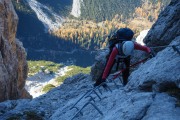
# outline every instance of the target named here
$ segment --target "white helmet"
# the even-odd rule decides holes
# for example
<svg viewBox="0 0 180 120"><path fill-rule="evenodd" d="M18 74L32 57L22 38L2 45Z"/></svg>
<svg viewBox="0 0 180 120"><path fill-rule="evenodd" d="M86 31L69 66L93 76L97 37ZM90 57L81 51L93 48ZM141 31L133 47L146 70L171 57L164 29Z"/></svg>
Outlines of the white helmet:
<svg viewBox="0 0 180 120"><path fill-rule="evenodd" d="M124 41L122 48L122 52L125 53L123 54L127 56L132 55L134 48L134 43L131 41L127 41L125 43Z"/></svg>

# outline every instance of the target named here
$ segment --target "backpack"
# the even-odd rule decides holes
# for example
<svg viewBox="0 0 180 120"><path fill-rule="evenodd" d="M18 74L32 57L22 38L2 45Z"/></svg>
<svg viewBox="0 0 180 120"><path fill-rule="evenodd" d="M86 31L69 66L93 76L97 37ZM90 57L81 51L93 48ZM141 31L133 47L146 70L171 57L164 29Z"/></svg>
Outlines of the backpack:
<svg viewBox="0 0 180 120"><path fill-rule="evenodd" d="M118 43L122 43L126 41L129 41L133 38L134 34L134 33L131 29L127 28L120 28L115 34L108 39L108 41L110 52L110 54L114 46Z"/></svg>
<svg viewBox="0 0 180 120"><path fill-rule="evenodd" d="M122 51L122 46L125 41L131 41L134 35L134 33L131 29L127 28L120 28L117 32L108 39L109 51L108 55L106 57L106 65L107 63L107 62L112 51L115 45L119 45L118 46L119 55L125 58L128 57L124 55ZM118 58L116 62L117 63L116 70L118 69L119 63L121 58ZM115 64L114 62L113 66Z"/></svg>
<svg viewBox="0 0 180 120"><path fill-rule="evenodd" d="M123 42L127 41L131 41L131 40L133 37L134 33L131 29L127 28L120 28L113 36L109 37L108 42L109 52L108 57L110 55L114 46L119 43L120 46L122 46ZM123 50L118 50L121 51Z"/></svg>

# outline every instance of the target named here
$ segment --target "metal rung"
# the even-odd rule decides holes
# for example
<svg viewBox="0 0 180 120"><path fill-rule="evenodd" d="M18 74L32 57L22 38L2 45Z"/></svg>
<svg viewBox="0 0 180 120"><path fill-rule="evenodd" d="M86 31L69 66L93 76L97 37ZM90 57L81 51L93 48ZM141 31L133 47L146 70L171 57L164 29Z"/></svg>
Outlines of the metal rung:
<svg viewBox="0 0 180 120"><path fill-rule="evenodd" d="M100 110L94 103L90 102L88 103L91 104L103 117L103 114Z"/></svg>
<svg viewBox="0 0 180 120"><path fill-rule="evenodd" d="M74 108L77 110L79 110L79 108L75 107L73 107L69 110L72 110ZM81 115L84 115L82 114L84 113L80 112Z"/></svg>
<svg viewBox="0 0 180 120"><path fill-rule="evenodd" d="M85 98L86 98L92 94L94 90L95 89L92 90L87 94Z"/></svg>
<svg viewBox="0 0 180 120"><path fill-rule="evenodd" d="M89 96L94 92L97 97L101 100L101 98L97 93L94 88L90 93L89 91L89 93L85 98L89 97Z"/></svg>
<svg viewBox="0 0 180 120"><path fill-rule="evenodd" d="M109 90L111 93L112 91L106 83L103 83L101 85L107 92ZM106 84L106 87L103 87L103 85L105 85Z"/></svg>
<svg viewBox="0 0 180 120"><path fill-rule="evenodd" d="M123 81L120 76L118 77L120 81L122 84L123 86Z"/></svg>
<svg viewBox="0 0 180 120"><path fill-rule="evenodd" d="M71 107L70 110L72 110L74 108L78 110L80 110L78 108L74 106L75 107Z"/></svg>
<svg viewBox="0 0 180 120"><path fill-rule="evenodd" d="M176 47L178 46L173 45L172 47L174 51L176 51L180 56L180 52L178 48Z"/></svg>
<svg viewBox="0 0 180 120"><path fill-rule="evenodd" d="M102 96L102 93L99 87L98 89L99 92Z"/></svg>
<svg viewBox="0 0 180 120"><path fill-rule="evenodd" d="M73 105L71 109L75 107L75 105L79 103L83 97L84 98L91 90L88 90L77 102Z"/></svg>
<svg viewBox="0 0 180 120"><path fill-rule="evenodd" d="M71 120L72 120L80 113L82 109L88 105L90 103L86 103L75 115Z"/></svg>
<svg viewBox="0 0 180 120"><path fill-rule="evenodd" d="M101 98L97 92L95 90L94 92L99 99L101 100Z"/></svg>
<svg viewBox="0 0 180 120"><path fill-rule="evenodd" d="M86 97L90 95L97 89L99 89L100 86L98 86L96 87L90 91L89 92Z"/></svg>
<svg viewBox="0 0 180 120"><path fill-rule="evenodd" d="M92 89L87 91L73 106L71 109L75 108L75 109L79 110L78 111L75 115L71 120L73 120L80 112L81 116L82 114L83 116L82 111L87 105L91 104L99 113L99 114L103 115L103 114L98 107L94 104L95 102L95 97L94 99L91 95L93 92L101 101L101 98L99 94L97 93L96 89L100 91L98 92L102 95L102 92L100 90L100 87L102 87L108 91L112 92L112 91L108 85L105 83L108 83L106 82L105 82L103 83L102 83L98 86ZM78 104L78 102L80 102L83 98L87 98L90 97L89 101L80 109L79 109L76 107L74 106ZM115 81L113 79L112 81L108 81L111 82L113 82L118 89L119 89L119 88ZM120 81L122 82L121 78L119 76ZM103 87L104 84L106 84L106 85L106 87Z"/></svg>
<svg viewBox="0 0 180 120"><path fill-rule="evenodd" d="M118 90L119 88L115 81L112 82L115 84L115 85Z"/></svg>
<svg viewBox="0 0 180 120"><path fill-rule="evenodd" d="M95 102L94 98L91 96L87 96L90 97L90 101L91 101Z"/></svg>

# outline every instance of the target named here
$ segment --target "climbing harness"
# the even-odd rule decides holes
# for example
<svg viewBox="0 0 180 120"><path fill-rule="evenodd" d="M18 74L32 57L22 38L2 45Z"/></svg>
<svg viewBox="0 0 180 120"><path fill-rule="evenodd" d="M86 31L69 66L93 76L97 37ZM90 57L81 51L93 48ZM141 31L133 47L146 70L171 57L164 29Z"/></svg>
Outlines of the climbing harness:
<svg viewBox="0 0 180 120"><path fill-rule="evenodd" d="M149 59L149 56L131 65L130 66L130 67L125 68L111 75L115 76L112 78L115 79L123 72L128 68L134 67L135 66L139 64L144 62Z"/></svg>

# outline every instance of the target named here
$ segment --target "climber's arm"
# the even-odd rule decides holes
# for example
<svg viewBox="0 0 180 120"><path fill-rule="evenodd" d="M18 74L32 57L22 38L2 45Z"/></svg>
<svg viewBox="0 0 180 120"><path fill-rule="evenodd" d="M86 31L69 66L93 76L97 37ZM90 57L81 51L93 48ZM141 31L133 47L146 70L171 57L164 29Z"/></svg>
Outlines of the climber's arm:
<svg viewBox="0 0 180 120"><path fill-rule="evenodd" d="M102 79L106 79L107 78L113 64L115 58L118 53L118 49L115 47L114 47L111 53L107 63L105 69L103 73Z"/></svg>
<svg viewBox="0 0 180 120"><path fill-rule="evenodd" d="M140 45L141 44L135 43L134 44L134 49L139 50L146 51L144 52L150 53L151 51L151 49L149 47Z"/></svg>

